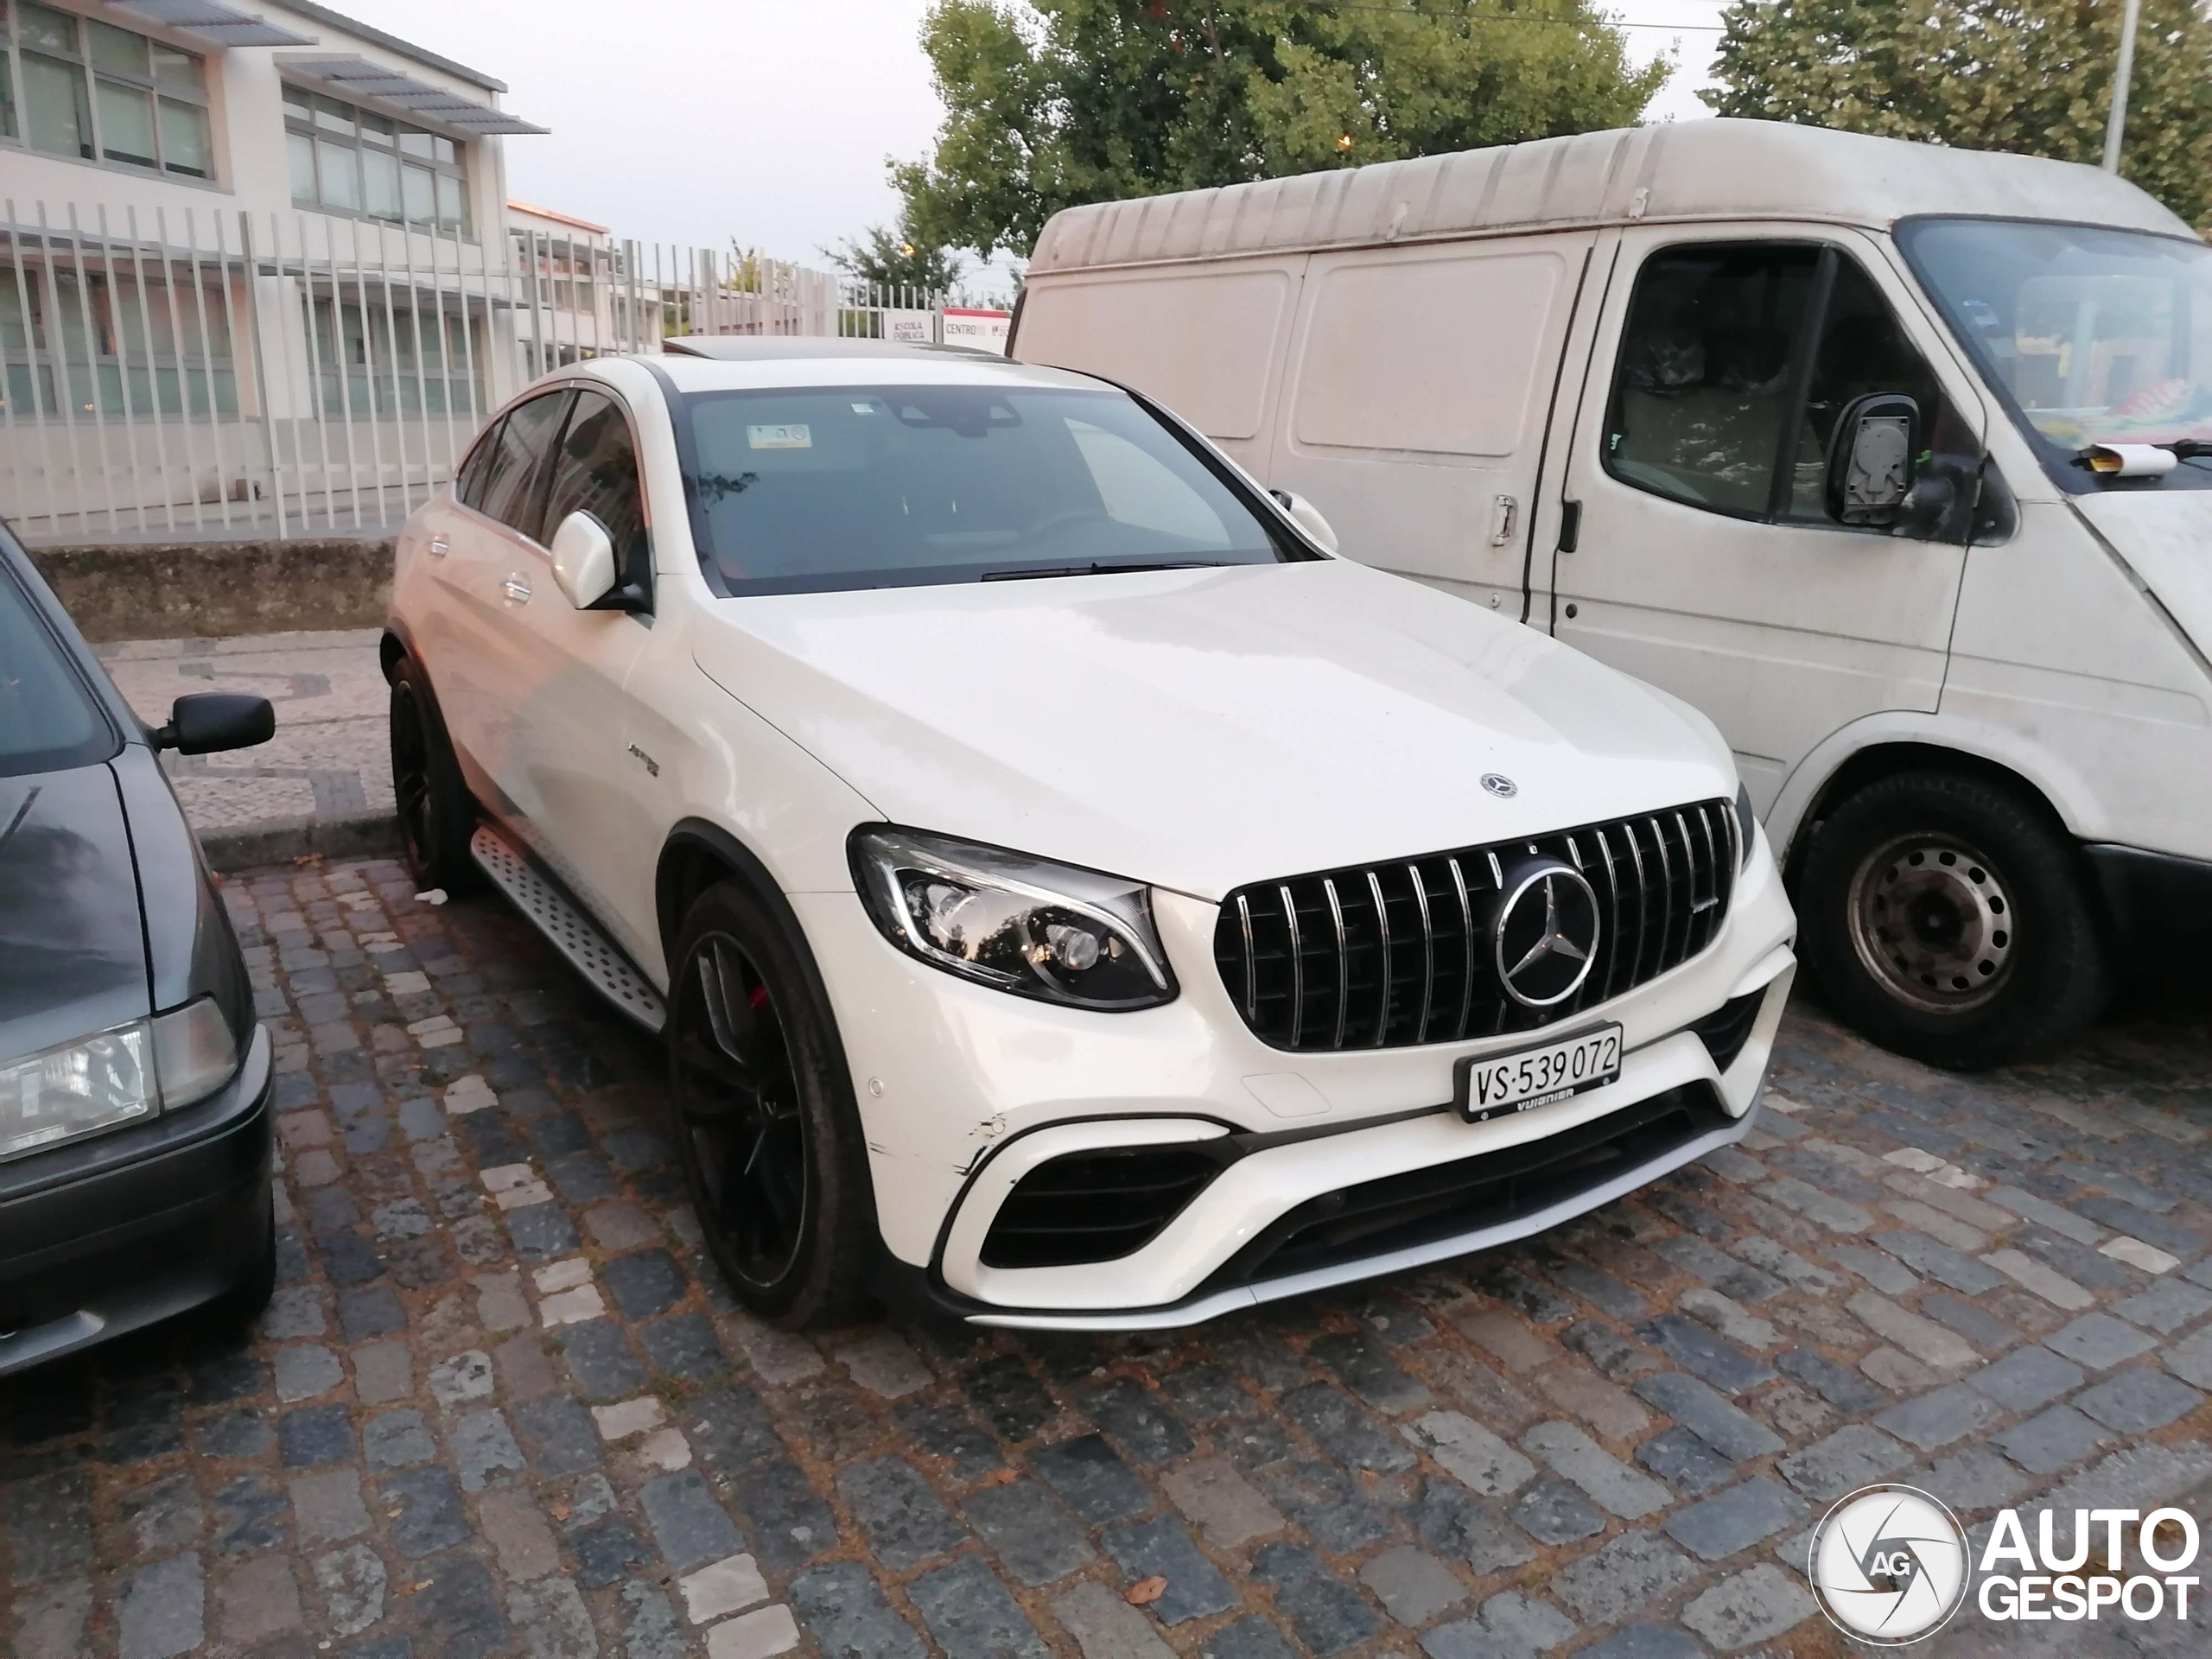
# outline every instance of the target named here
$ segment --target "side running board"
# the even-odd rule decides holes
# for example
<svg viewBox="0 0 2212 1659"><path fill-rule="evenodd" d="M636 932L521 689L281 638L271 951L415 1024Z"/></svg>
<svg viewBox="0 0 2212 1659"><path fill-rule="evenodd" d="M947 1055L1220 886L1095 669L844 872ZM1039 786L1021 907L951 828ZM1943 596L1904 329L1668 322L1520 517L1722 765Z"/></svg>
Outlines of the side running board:
<svg viewBox="0 0 2212 1659"><path fill-rule="evenodd" d="M590 918L490 827L480 824L472 835L471 854L487 877L596 989L622 1013L657 1033L666 1021L663 998Z"/></svg>

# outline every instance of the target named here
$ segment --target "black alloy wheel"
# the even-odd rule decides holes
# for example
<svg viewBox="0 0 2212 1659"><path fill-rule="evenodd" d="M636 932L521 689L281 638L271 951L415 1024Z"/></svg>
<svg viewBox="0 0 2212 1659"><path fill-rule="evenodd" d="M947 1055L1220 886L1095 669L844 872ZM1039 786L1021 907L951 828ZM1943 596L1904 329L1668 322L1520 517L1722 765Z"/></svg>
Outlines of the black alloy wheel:
<svg viewBox="0 0 2212 1659"><path fill-rule="evenodd" d="M871 1211L855 1116L831 1032L787 938L752 893L727 882L703 894L690 912L674 960L677 973L665 1032L679 1155L709 1247L735 1294L754 1312L794 1329L855 1313Z"/></svg>
<svg viewBox="0 0 2212 1659"><path fill-rule="evenodd" d="M475 811L419 666L412 658L402 658L391 680L389 705L389 739L396 812L410 874L423 887L462 893L474 885L477 872L468 845L475 823Z"/></svg>
<svg viewBox="0 0 2212 1659"><path fill-rule="evenodd" d="M683 982L683 1005L673 1028L676 1103L702 1183L701 1221L723 1236L733 1277L756 1292L769 1292L788 1277L801 1249L810 1218L808 1160L798 1081L782 1020L769 987L741 943L726 933L714 931L694 940Z"/></svg>
<svg viewBox="0 0 2212 1659"><path fill-rule="evenodd" d="M1796 888L1804 963L1836 1014L1880 1046L1937 1066L1983 1070L2054 1046L2088 1027L2108 1001L2113 984L2104 920L2079 849L2043 803L1992 778L1916 771L1875 779L1826 811L1814 835Z"/></svg>

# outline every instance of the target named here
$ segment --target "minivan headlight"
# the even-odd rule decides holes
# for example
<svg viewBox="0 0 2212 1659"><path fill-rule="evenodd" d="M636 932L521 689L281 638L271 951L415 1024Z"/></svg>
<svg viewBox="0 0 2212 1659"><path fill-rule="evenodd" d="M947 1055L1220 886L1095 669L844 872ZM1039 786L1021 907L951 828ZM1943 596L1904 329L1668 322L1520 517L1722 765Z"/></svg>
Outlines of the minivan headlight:
<svg viewBox="0 0 2212 1659"><path fill-rule="evenodd" d="M236 1038L214 1000L204 997L169 1014L131 1022L22 1059L0 1063L0 1161L128 1125L193 1103L221 1088L237 1071L240 1060Z"/></svg>
<svg viewBox="0 0 2212 1659"><path fill-rule="evenodd" d="M849 842L856 883L876 925L899 948L945 971L1019 995L1095 1010L1124 1011L1164 1004L1178 994L1151 916L1148 887L1123 879L968 842L910 830L884 828L857 830Z"/></svg>
<svg viewBox="0 0 2212 1659"><path fill-rule="evenodd" d="M1746 785L1740 782L1735 800L1735 812L1739 831L1739 869L1748 868L1756 835L1756 822Z"/></svg>

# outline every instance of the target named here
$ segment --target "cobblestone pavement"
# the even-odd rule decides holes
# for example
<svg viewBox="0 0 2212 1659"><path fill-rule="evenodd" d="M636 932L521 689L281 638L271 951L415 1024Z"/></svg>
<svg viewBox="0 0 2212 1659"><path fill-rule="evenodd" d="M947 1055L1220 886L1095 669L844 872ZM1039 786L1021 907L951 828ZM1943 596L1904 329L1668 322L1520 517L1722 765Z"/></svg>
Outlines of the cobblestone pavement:
<svg viewBox="0 0 2212 1659"><path fill-rule="evenodd" d="M299 823L393 810L386 728L387 690L376 657L377 630L359 630L207 639L130 641L99 646L97 653L137 715L152 725L164 723L175 697L194 692L231 691L269 696L276 709L276 734L269 744L241 752L195 757L162 756L190 823L204 836L279 822Z"/></svg>
<svg viewBox="0 0 2212 1659"><path fill-rule="evenodd" d="M420 904L396 865L363 861L234 876L226 886L280 1057L282 1287L249 1338L188 1324L0 1387L0 1643L11 1656L337 1654L346 1659L820 1655L1260 1659L1290 1652L1669 1659L1707 1652L1840 1656L1801 1577L1808 1526L1839 1494L1886 1478L1926 1485L1976 1522L2003 1503L2079 1507L2203 1504L2212 1467L2211 1027L2201 991L2113 1022L2055 1063L1988 1079L1947 1078L1869 1050L1807 1011L1790 1017L1763 1128L1745 1144L1524 1247L1187 1332L1094 1340L894 1324L791 1337L742 1318L701 1256L664 1135L656 1050L614 1020L496 899ZM2202 1627L2113 1625L2000 1627L1968 1611L1923 1652L2203 1653Z"/></svg>

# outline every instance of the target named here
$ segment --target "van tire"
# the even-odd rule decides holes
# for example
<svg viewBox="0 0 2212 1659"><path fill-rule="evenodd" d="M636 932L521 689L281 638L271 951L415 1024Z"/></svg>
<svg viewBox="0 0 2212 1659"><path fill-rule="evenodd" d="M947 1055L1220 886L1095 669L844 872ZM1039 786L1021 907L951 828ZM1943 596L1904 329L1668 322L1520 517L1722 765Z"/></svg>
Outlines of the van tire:
<svg viewBox="0 0 2212 1659"><path fill-rule="evenodd" d="M1881 1046L1933 1065L1960 1071L1986 1070L2067 1039L2093 1023L2111 999L2113 979L2104 928L2076 846L2037 798L1998 783L1943 771L1912 771L1880 779L1853 793L1824 816L1808 851L1799 889L1803 957L1813 979L1839 1016Z"/></svg>

